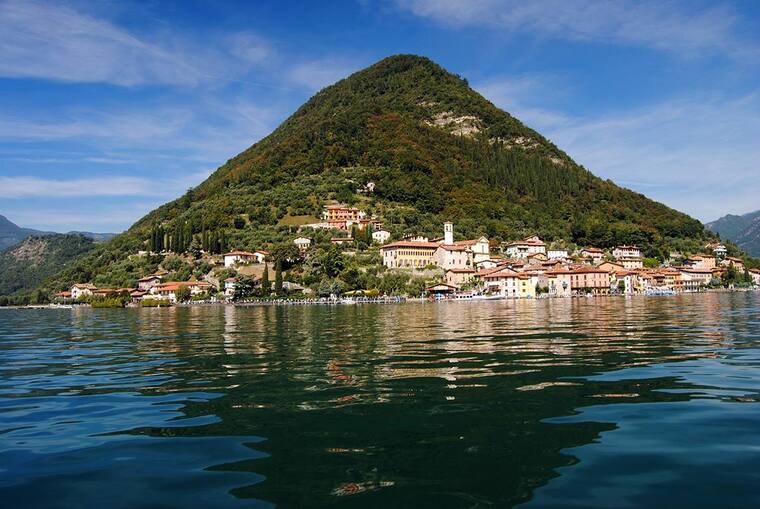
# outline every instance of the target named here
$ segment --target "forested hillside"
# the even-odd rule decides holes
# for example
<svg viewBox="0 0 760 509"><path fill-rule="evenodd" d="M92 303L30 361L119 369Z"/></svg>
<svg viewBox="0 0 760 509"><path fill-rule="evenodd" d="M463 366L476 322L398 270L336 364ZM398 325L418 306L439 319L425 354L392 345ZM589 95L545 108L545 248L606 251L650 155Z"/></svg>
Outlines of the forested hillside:
<svg viewBox="0 0 760 509"><path fill-rule="evenodd" d="M647 257L666 257L671 249L696 253L712 235L698 220L593 175L549 141L472 90L465 79L452 74L426 58L409 55L391 56L319 92L267 137L223 165L201 185L144 217L125 233L104 244L47 283L47 288L58 289L75 281L98 279L120 287L134 281L143 269L126 257L155 243L157 228L163 230L162 242L186 249L191 245L224 238L224 246L254 248L293 237L295 225L315 220L329 199L359 204L366 210L379 216L395 236L410 232L439 234L443 220L454 220L458 235L470 237L481 234L497 240L508 240L535 233L547 239L604 247L620 244L643 245ZM374 183L374 192L360 192L369 181Z"/></svg>
<svg viewBox="0 0 760 509"><path fill-rule="evenodd" d="M48 235L28 237L20 243L0 252L0 296L8 296L18 292L34 288L39 285L49 276L64 269L70 263L85 253L92 250L94 246L92 239L80 235L70 234L52 234Z"/></svg>

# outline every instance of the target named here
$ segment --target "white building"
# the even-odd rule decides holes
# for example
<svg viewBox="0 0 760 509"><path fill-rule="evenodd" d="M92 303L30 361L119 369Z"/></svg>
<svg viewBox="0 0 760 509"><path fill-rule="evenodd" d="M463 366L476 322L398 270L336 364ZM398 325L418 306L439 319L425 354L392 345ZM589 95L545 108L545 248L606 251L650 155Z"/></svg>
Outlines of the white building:
<svg viewBox="0 0 760 509"><path fill-rule="evenodd" d="M306 237L299 237L294 240L294 244L297 246L300 251L306 251L311 245L311 239Z"/></svg>
<svg viewBox="0 0 760 509"><path fill-rule="evenodd" d="M223 255L224 261L224 266L229 268L240 264L247 263L252 263L255 257L254 253L246 251L235 250L230 252Z"/></svg>
<svg viewBox="0 0 760 509"><path fill-rule="evenodd" d="M245 263L263 263L269 254L268 252L259 250L252 252L236 250L223 255L224 259L224 267L233 267Z"/></svg>
<svg viewBox="0 0 760 509"><path fill-rule="evenodd" d="M569 258L569 252L565 249L551 249L546 252L548 259L565 259Z"/></svg>
<svg viewBox="0 0 760 509"><path fill-rule="evenodd" d="M641 258L641 253L640 249L636 246L629 246L624 245L615 247L612 254L615 258L619 260L625 258Z"/></svg>
<svg viewBox="0 0 760 509"><path fill-rule="evenodd" d="M72 286L70 290L72 299L75 300L85 296L91 296L94 290L97 290L97 286L87 283L84 284L78 283Z"/></svg>
<svg viewBox="0 0 760 509"><path fill-rule="evenodd" d="M716 257L721 258L725 258L727 254L727 249L725 245L721 243L710 243L705 246L708 249L712 250Z"/></svg>
<svg viewBox="0 0 760 509"><path fill-rule="evenodd" d="M229 298L233 297L235 292L236 285L236 281L234 277L231 277L224 280L224 295Z"/></svg>
<svg viewBox="0 0 760 509"><path fill-rule="evenodd" d="M760 269L750 269L749 272L752 278L754 286L755 285L760 285Z"/></svg>
<svg viewBox="0 0 760 509"><path fill-rule="evenodd" d="M509 243L505 249L505 254L511 258L527 258L529 255L539 253L546 254L545 244L538 236L531 236L519 241Z"/></svg>
<svg viewBox="0 0 760 509"><path fill-rule="evenodd" d="M181 287L186 287L190 292L190 296L196 296L212 289L212 285L210 283L203 281L186 281L184 282L172 282L162 283L151 288L149 295L152 297L145 296L142 298L161 298L173 302L177 302L176 293Z"/></svg>
<svg viewBox="0 0 760 509"><path fill-rule="evenodd" d="M373 241L381 244L385 244L389 240L391 235L389 231L384 230L373 231L372 235Z"/></svg>

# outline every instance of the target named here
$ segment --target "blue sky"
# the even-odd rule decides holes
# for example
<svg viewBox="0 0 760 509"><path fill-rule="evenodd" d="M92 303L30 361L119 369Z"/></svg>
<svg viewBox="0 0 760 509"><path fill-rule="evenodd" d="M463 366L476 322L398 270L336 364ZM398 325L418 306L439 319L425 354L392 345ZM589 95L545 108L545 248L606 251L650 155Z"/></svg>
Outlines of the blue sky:
<svg viewBox="0 0 760 509"><path fill-rule="evenodd" d="M728 213L742 213L760 209L760 2L746 1L661 1L359 0L321 2L145 1L47 2L31 0L0 0L0 213L22 226L51 230L121 231L154 207L196 185L228 159L267 134L317 90L390 54L421 53L464 77L487 98L541 132L591 171L707 221Z"/></svg>

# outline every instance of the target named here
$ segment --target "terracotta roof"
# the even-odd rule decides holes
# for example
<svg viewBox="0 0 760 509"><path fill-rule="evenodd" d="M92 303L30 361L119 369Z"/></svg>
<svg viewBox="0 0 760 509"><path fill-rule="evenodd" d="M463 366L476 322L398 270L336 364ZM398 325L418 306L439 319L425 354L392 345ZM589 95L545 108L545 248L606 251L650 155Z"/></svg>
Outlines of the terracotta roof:
<svg viewBox="0 0 760 509"><path fill-rule="evenodd" d="M600 249L595 247L590 247L582 249L582 252L601 253L603 253L603 250Z"/></svg>
<svg viewBox="0 0 760 509"><path fill-rule="evenodd" d="M209 287L212 285L210 283L202 281L184 281L180 282L173 282L163 283L155 286L154 289L157 291L169 291L167 292L176 291L180 286L185 286L189 288L193 286L203 288Z"/></svg>
<svg viewBox="0 0 760 509"><path fill-rule="evenodd" d="M466 251L469 247L465 245L448 245L440 244L438 247L445 250L450 251Z"/></svg>
<svg viewBox="0 0 760 509"><path fill-rule="evenodd" d="M153 274L151 275L145 276L139 279L138 278L138 282L148 281L149 280L156 279L160 279L160 276Z"/></svg>
<svg viewBox="0 0 760 509"><path fill-rule="evenodd" d="M97 290L96 286L90 283L77 283L71 286L82 289Z"/></svg>
<svg viewBox="0 0 760 509"><path fill-rule="evenodd" d="M387 244L381 247L381 250L385 249L394 248L431 248L436 249L441 245L434 242L428 242L406 241L399 241Z"/></svg>
<svg viewBox="0 0 760 509"><path fill-rule="evenodd" d="M233 251L226 253L223 255L224 257L231 256L254 256L254 253L246 251L237 250L233 250Z"/></svg>
<svg viewBox="0 0 760 509"><path fill-rule="evenodd" d="M476 273L476 270L472 269L462 268L453 268L455 269L450 269L446 270L446 272L459 273Z"/></svg>

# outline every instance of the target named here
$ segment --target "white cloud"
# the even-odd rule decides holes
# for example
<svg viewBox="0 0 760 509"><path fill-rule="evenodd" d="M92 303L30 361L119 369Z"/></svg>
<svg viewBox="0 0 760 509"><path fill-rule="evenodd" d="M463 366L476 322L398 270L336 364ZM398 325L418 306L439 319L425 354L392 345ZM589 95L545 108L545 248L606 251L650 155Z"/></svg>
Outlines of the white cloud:
<svg viewBox="0 0 760 509"><path fill-rule="evenodd" d="M106 20L97 18L59 4L31 1L8 0L0 3L0 76L26 78L38 78L77 82L104 82L127 86L154 83L182 85L196 85L202 82L233 79L250 68L242 64L259 64L273 53L267 42L250 33L233 34L225 44L212 45L195 43L173 34L165 34L152 40L119 27Z"/></svg>
<svg viewBox="0 0 760 509"><path fill-rule="evenodd" d="M457 0L395 0L399 7L417 16L430 19L447 26L458 27L478 26L513 32L530 32L557 39L598 41L672 51L693 52L724 50L739 52L746 52L746 44L737 40L736 30L737 18L726 6L717 6L703 9L691 2L666 2L623 0L614 1L598 0L547 0L537 1L511 0L471 0L464 2Z"/></svg>
<svg viewBox="0 0 760 509"><path fill-rule="evenodd" d="M757 198L760 194L759 166L760 150L757 140L760 135L760 94L756 93L735 98L693 96L671 100L631 110L608 111L600 115L575 119L562 112L532 106L541 99L541 93L531 94L530 90L534 85L539 92L545 85L531 81L531 88L520 88L527 83L518 80L516 85L506 82L497 82L477 87L485 96L549 138L578 162L597 175L636 190L705 221L713 220L727 213L744 213L760 208Z"/></svg>
<svg viewBox="0 0 760 509"><path fill-rule="evenodd" d="M36 197L61 198L87 197L87 198L115 196L126 197L132 196L143 197L176 197L188 188L196 185L209 175L209 171L200 171L174 179L160 178L149 178L126 176L114 176L71 179L48 179L31 176L0 176L0 198L12 199Z"/></svg>

